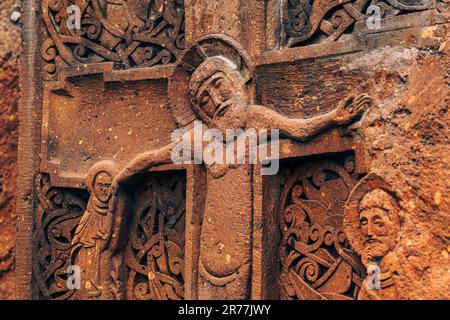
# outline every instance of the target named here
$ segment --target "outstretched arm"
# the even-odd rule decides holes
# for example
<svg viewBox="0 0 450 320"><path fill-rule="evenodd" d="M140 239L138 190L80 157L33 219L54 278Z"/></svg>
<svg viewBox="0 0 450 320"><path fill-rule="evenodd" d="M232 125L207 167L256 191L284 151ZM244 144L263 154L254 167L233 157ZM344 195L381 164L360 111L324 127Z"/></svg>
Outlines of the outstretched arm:
<svg viewBox="0 0 450 320"><path fill-rule="evenodd" d="M146 152L140 155L133 160L123 169L118 173L114 180L113 185L115 187L119 184L138 173L159 165L171 163L171 157L172 151L174 147L179 141L177 140L155 151Z"/></svg>
<svg viewBox="0 0 450 320"><path fill-rule="evenodd" d="M166 146L155 151L150 151L142 154L133 160L123 169L115 176L112 184L110 190L111 196L109 212L116 212L120 203L120 196L118 195L119 189L121 184L138 173L159 165L167 164L171 162L171 155L173 147L180 141L176 140Z"/></svg>
<svg viewBox="0 0 450 320"><path fill-rule="evenodd" d="M264 129L279 129L281 134L296 140L304 140L334 126L347 124L353 120L358 119L371 103L370 97L364 93L356 97L352 96L341 101L336 109L328 113L307 119L296 119L285 116L267 107L254 105L250 107L247 124L247 128Z"/></svg>

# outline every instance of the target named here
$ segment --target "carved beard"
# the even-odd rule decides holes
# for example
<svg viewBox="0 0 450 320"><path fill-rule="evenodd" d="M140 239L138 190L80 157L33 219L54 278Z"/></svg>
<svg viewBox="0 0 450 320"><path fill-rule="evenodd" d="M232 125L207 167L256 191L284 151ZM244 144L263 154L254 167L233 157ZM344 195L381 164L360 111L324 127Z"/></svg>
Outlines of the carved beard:
<svg viewBox="0 0 450 320"><path fill-rule="evenodd" d="M365 266L369 265L370 261L377 260L384 257L385 256L389 253L390 249L390 247L387 242L387 239L376 239L376 241L371 243L367 243L364 250L362 258L363 261L362 261Z"/></svg>

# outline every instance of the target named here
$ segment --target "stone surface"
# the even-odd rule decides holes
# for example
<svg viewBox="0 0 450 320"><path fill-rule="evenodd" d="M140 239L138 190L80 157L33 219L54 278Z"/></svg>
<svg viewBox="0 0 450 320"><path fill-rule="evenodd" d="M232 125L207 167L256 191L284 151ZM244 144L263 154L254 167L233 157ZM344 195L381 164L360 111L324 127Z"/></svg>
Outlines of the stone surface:
<svg viewBox="0 0 450 320"><path fill-rule="evenodd" d="M436 49L426 50L388 48L373 53L372 59L376 61L378 56L389 64L379 70L376 64L369 66L367 70L375 71L374 86L379 94L378 108L370 109L359 133L368 149L373 170L390 184L400 200L402 225L395 251L404 270L398 297L402 299L448 299L450 279L448 253L450 241L449 227L449 202L446 196L449 186L449 150L448 139L450 120L448 110L450 103L449 80L450 58L448 54L438 53ZM389 57L401 54L406 61L402 63L396 60L389 63ZM363 64L357 67L364 69Z"/></svg>
<svg viewBox="0 0 450 320"><path fill-rule="evenodd" d="M0 35L1 39L0 46L0 299L11 299L15 298L14 267L15 221L16 217L14 196L16 187L17 171L16 163L17 159L18 119L17 115L18 99L18 71L17 67L20 41L20 33L18 21L11 21L10 18L13 12L19 12L19 1L7 0L0 3Z"/></svg>

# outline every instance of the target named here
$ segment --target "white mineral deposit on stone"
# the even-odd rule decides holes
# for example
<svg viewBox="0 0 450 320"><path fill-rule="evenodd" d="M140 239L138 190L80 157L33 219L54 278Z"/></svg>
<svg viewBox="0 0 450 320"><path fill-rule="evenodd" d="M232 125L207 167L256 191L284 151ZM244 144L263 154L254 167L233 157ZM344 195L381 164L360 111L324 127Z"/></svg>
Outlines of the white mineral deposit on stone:
<svg viewBox="0 0 450 320"><path fill-rule="evenodd" d="M14 11L11 13L10 20L15 23L18 22L21 16L21 13L18 11Z"/></svg>

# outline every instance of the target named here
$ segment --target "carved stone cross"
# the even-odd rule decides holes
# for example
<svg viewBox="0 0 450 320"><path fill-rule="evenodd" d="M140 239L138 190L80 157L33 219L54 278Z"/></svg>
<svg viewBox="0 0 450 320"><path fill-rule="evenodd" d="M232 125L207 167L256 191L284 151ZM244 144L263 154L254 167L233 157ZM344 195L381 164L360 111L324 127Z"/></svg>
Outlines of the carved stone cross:
<svg viewBox="0 0 450 320"><path fill-rule="evenodd" d="M24 97L22 103L23 126L30 126L21 133L21 142L29 156L22 153L19 208L21 212L17 261L19 297L26 298L65 299L343 299L370 298L361 257L363 250L352 246L346 237L356 223L344 225L344 215L362 211L367 200L358 198L352 209L343 210L349 195L370 168L358 134L358 122L368 108L376 107L371 86L364 73L343 67L387 37L368 28L366 10L373 3L383 3L383 19L395 19L401 13L420 12L422 19L401 18L386 29L402 30L426 20L435 1L290 1L186 0L124 1L41 0L38 17L33 10L25 10ZM219 153L243 137L245 149L236 163L220 161ZM268 134L253 145L258 148L270 144L277 152L252 161L250 132ZM186 144L192 147L181 161L174 161L174 153ZM274 162L280 163L275 172L267 176L262 169ZM203 153L213 146L213 161L208 161ZM197 129L210 137L196 142ZM80 28L73 28L73 22L78 16ZM377 208L388 202L386 193ZM26 0L32 9L36 0ZM229 130L236 134L228 139Z"/></svg>

